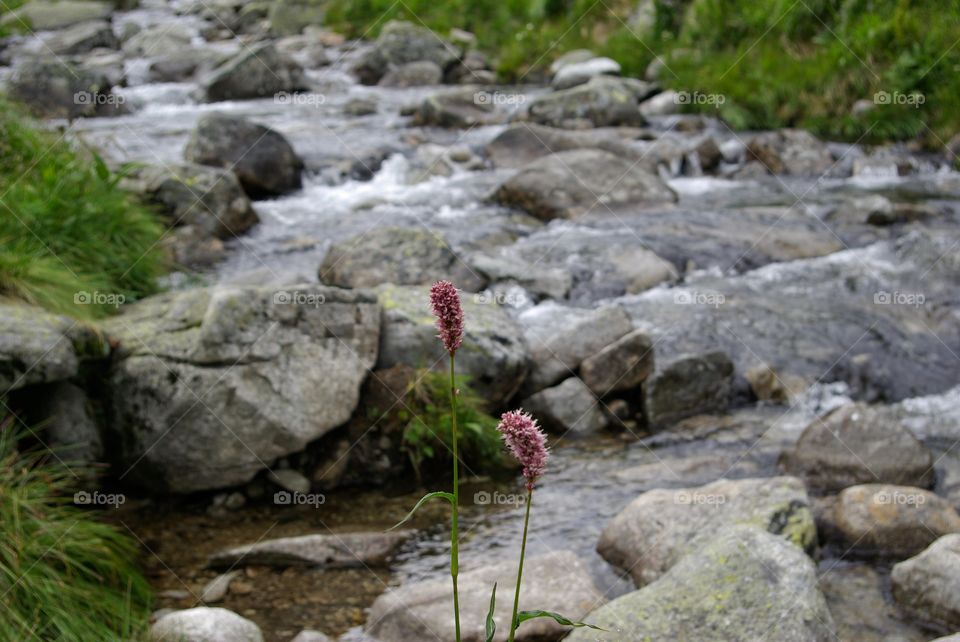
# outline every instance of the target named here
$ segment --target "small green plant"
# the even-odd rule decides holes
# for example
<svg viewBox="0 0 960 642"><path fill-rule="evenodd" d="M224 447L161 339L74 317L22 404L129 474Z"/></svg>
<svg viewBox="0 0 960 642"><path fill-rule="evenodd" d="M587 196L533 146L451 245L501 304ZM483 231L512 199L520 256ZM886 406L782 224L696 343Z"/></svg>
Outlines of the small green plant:
<svg viewBox="0 0 960 642"><path fill-rule="evenodd" d="M150 600L149 587L135 565L136 549L134 542L110 526L96 520L93 514L72 505L77 470L49 464L44 453L21 449L23 435L13 428L13 419L0 420L0 607L0 642L31 640L134 640L145 631Z"/></svg>

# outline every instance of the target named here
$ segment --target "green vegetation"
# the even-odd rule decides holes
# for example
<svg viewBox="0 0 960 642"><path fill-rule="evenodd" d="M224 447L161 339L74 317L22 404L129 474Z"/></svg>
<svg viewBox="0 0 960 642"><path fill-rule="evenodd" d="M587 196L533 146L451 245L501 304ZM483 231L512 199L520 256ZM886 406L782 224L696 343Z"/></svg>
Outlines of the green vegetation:
<svg viewBox="0 0 960 642"><path fill-rule="evenodd" d="M96 520L92 512L72 506L75 478L65 467L47 463L45 454L20 450L19 435L11 428L12 419L0 421L0 606L0 642L20 642L26 640L131 640L143 633L149 612L149 587L134 564L136 548L133 542L111 527Z"/></svg>
<svg viewBox="0 0 960 642"><path fill-rule="evenodd" d="M0 296L15 298L82 319L102 316L114 310L118 301L129 301L156 290L156 279L164 270L164 256L158 244L164 230L152 213L131 195L118 188L119 176L110 172L101 159L87 150L78 150L53 132L45 131L13 105L0 100Z"/></svg>
<svg viewBox="0 0 960 642"><path fill-rule="evenodd" d="M498 71L506 81L542 69L563 52L583 46L618 60L627 75L641 76L656 54L668 65L659 78L663 85L688 92L725 97L723 105L691 104L689 109L718 114L735 128L804 127L826 138L870 142L917 137L934 149L960 130L960 74L960 0L933 3L920 0L773 0L764 3L751 0L539 0L454 0L444 3L416 0L394 3L389 0L332 0L327 20L354 35L374 35L389 18L422 22L443 34L455 26L475 32L481 48L498 59ZM855 116L851 108L858 99L873 101L879 91L890 100Z"/></svg>
<svg viewBox="0 0 960 642"><path fill-rule="evenodd" d="M0 19L2 19L5 14L14 10L25 4L26 0L4 0L0 5ZM0 37L5 37L18 32L17 25L4 25L0 24Z"/></svg>
<svg viewBox="0 0 960 642"><path fill-rule="evenodd" d="M417 374L405 400L405 409L399 411L399 419L405 422L402 447L407 453L418 478L427 466L432 471L446 469L451 461L452 443L452 428L449 404L449 374L442 372L421 372ZM457 376L457 386L460 393L457 400L457 413L460 459L468 469L474 472L488 471L500 467L503 461L502 443L496 427L498 421L483 410L483 400L470 388L466 377Z"/></svg>

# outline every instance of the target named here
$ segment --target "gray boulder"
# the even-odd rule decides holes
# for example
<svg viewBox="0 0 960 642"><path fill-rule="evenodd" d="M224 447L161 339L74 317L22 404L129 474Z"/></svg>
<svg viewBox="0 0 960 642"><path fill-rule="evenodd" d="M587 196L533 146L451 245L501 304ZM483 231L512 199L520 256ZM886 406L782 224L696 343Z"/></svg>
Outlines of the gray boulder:
<svg viewBox="0 0 960 642"><path fill-rule="evenodd" d="M264 638L262 632L256 624L224 608L197 607L169 613L160 618L150 629L149 638L152 642L263 642Z"/></svg>
<svg viewBox="0 0 960 642"><path fill-rule="evenodd" d="M645 83L601 75L591 78L588 82L570 88L541 95L530 103L527 114L529 121L557 127L581 127L585 125L594 127L613 126L642 126L646 122L639 110L639 97L646 94Z"/></svg>
<svg viewBox="0 0 960 642"><path fill-rule="evenodd" d="M286 139L275 131L240 117L211 112L200 119L191 135L185 151L186 159L195 163L223 168L234 172L247 194L253 198L277 195L300 189L303 162Z"/></svg>
<svg viewBox="0 0 960 642"><path fill-rule="evenodd" d="M206 101L211 102L257 98L274 96L281 92L292 92L306 88L302 68L288 56L280 53L272 43L265 43L245 49L235 57L211 72L210 76L203 82L203 91Z"/></svg>
<svg viewBox="0 0 960 642"><path fill-rule="evenodd" d="M443 77L443 71L437 63L427 60L421 60L404 64L389 71L378 82L379 86L392 87L409 87L441 84Z"/></svg>
<svg viewBox="0 0 960 642"><path fill-rule="evenodd" d="M95 20L74 25L62 31L56 33L44 40L44 48L58 55L71 55L83 53L99 48L116 49L119 43L109 22L102 20Z"/></svg>
<svg viewBox="0 0 960 642"><path fill-rule="evenodd" d="M621 69L620 64L610 58L598 57L586 61L564 64L555 74L551 82L552 89L562 90L586 83L595 76L604 75L619 76Z"/></svg>
<svg viewBox="0 0 960 642"><path fill-rule="evenodd" d="M873 407L860 403L844 405L810 423L797 442L782 458L783 467L791 474L804 477L811 486L822 491L838 491L849 486L866 483L885 483L929 488L932 484L934 472L932 453L904 426L892 411L885 407Z"/></svg>
<svg viewBox="0 0 960 642"><path fill-rule="evenodd" d="M895 565L891 573L891 584L893 596L902 608L918 619L942 627L955 630L960 628L960 534L952 534L941 537L918 555Z"/></svg>
<svg viewBox="0 0 960 642"><path fill-rule="evenodd" d="M558 152L589 148L601 149L629 159L648 169L655 169L653 163L645 162L641 153L625 142L631 137L631 130L615 127L594 129L585 131L565 130L527 122L521 122L511 125L486 145L484 150L493 165L498 168L521 168L539 158ZM634 130L636 135L640 135L642 130Z"/></svg>
<svg viewBox="0 0 960 642"><path fill-rule="evenodd" d="M8 94L25 105L35 116L49 118L73 118L117 115L125 110L123 97L113 94L109 77L104 73L71 65L62 61L39 59L28 61L18 68L8 84Z"/></svg>
<svg viewBox="0 0 960 642"><path fill-rule="evenodd" d="M323 25L325 13L325 3L317 0L281 0L269 3L268 17L270 34L276 36L291 36L303 32L305 28L315 25Z"/></svg>
<svg viewBox="0 0 960 642"><path fill-rule="evenodd" d="M42 422L46 442L56 453L59 459L69 464L75 462L85 466L104 461L104 447L99 425L96 420L90 401L83 389L67 381L62 381L37 388L30 399L37 407L41 408L44 415Z"/></svg>
<svg viewBox="0 0 960 642"><path fill-rule="evenodd" d="M375 601L368 616L367 633L381 642L448 642L455 638L452 611L452 590L449 577L406 585L386 592ZM561 551L527 558L524 565L524 580L520 603L520 610L541 609L560 613L574 621L583 619L589 611L605 602L603 595L596 589L585 564L571 552ZM494 620L497 625L496 642L506 641L513 599L509 588L516 582L516 561L508 561L460 574L458 582L463 642L480 642L485 639L484 624L494 583L499 590ZM524 624L517 632L517 641L559 640L568 629L547 618L539 618Z"/></svg>
<svg viewBox="0 0 960 642"><path fill-rule="evenodd" d="M417 125L451 128L466 128L482 125L496 124L505 121L506 114L497 109L489 94L474 85L451 90L447 90L430 95L422 101L414 114L413 122Z"/></svg>
<svg viewBox="0 0 960 642"><path fill-rule="evenodd" d="M131 480L153 489L182 493L233 486L246 482L278 457L301 451L306 444L349 420L358 402L360 385L376 360L380 326L380 309L372 295L313 285L287 287L215 287L168 293L144 299L102 324L120 348L108 378L111 423L121 465Z"/></svg>
<svg viewBox="0 0 960 642"><path fill-rule="evenodd" d="M834 163L834 159L827 145L805 130L789 129L760 133L747 143L747 159L760 161L773 174L785 174L807 176L818 176L830 170Z"/></svg>
<svg viewBox="0 0 960 642"><path fill-rule="evenodd" d="M723 526L748 524L781 536L805 550L812 551L817 541L817 532L806 491L801 480L790 477L717 481L700 487L673 490L659 489L646 492L635 499L606 525L597 546L598 552L611 564L628 572L638 586L649 584L663 575L686 554L696 551L712 539Z"/></svg>
<svg viewBox="0 0 960 642"><path fill-rule="evenodd" d="M180 25L167 23L150 26L135 33L124 42L122 48L124 53L130 57L154 58L175 55L187 52L195 56L197 52L191 51L191 42L192 32L187 28Z"/></svg>
<svg viewBox="0 0 960 642"><path fill-rule="evenodd" d="M236 547L214 553L208 560L208 567L233 569L248 566L304 566L328 568L382 567L405 541L412 535L413 531L393 531L386 533L365 533L319 534L263 540L250 545Z"/></svg>
<svg viewBox="0 0 960 642"><path fill-rule="evenodd" d="M17 28L26 25L33 31L41 31L61 29L83 22L108 18L113 10L112 3L95 1L79 0L58 0L54 1L32 0L0 17L0 25Z"/></svg>
<svg viewBox="0 0 960 642"><path fill-rule="evenodd" d="M657 175L626 159L600 149L581 149L552 154L535 161L504 182L492 196L500 204L519 208L542 220L568 218L593 212L602 213L613 207L630 204L662 204L676 202L677 196Z"/></svg>
<svg viewBox="0 0 960 642"><path fill-rule="evenodd" d="M585 620L606 630L575 629L565 640L572 642L651 640L756 642L765 639L775 639L781 642L825 642L837 640L833 621L825 600L818 587L815 565L800 549L758 527L742 525L714 532L653 584L618 598L586 616Z"/></svg>
<svg viewBox="0 0 960 642"><path fill-rule="evenodd" d="M409 63L423 61L432 62L444 72L456 62L460 54L456 48L425 27L402 21L393 20L384 26L372 48L365 53L353 70L363 84L375 85L392 69Z"/></svg>
<svg viewBox="0 0 960 642"><path fill-rule="evenodd" d="M721 351L714 351L701 354L686 354L658 361L654 372L647 377L643 384L644 414L647 425L654 428L664 427L679 420L698 414L721 411L727 408L731 395L734 366L729 356Z"/></svg>
<svg viewBox="0 0 960 642"><path fill-rule="evenodd" d="M522 406L536 418L549 430L563 434L570 432L581 434L590 434L602 429L607 422L599 401L590 389L578 377L570 377L558 385L539 391L523 401Z"/></svg>
<svg viewBox="0 0 960 642"><path fill-rule="evenodd" d="M654 368L654 356L652 340L642 331L633 331L602 349L596 354L589 357L582 362L580 368L580 377L593 393L599 396L605 396L611 393L629 390L640 386Z"/></svg>

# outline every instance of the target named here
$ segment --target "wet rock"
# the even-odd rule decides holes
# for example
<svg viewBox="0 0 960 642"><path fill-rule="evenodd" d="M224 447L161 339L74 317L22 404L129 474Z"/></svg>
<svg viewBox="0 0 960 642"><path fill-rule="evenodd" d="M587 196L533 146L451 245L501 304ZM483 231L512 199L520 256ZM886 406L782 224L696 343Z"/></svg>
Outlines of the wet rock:
<svg viewBox="0 0 960 642"><path fill-rule="evenodd" d="M381 642L407 642L411 640L445 642L454 639L454 624L450 612L452 590L449 577L405 585L384 593L374 603L368 616L367 633ZM592 609L606 601L603 595L596 589L584 563L571 552L561 551L527 558L524 565L524 580L519 609L541 609L561 613L575 621L580 620ZM498 598L508 592L502 588L514 585L516 578L516 563L512 561L489 565L482 569L461 573L459 577L459 595L463 640L484 640L484 622L493 585L497 583L498 595L495 616L498 642L506 640L513 599ZM569 630L548 618L539 618L524 624L517 632L516 641L557 640Z"/></svg>
<svg viewBox="0 0 960 642"><path fill-rule="evenodd" d="M92 20L99 20L108 18L113 10L111 3L107 2L76 0L65 0L53 1L33 0L0 16L0 25L12 27L21 26L25 23L33 31L41 31L61 29L80 23Z"/></svg>
<svg viewBox="0 0 960 642"><path fill-rule="evenodd" d="M572 278L570 273L561 269L544 268L521 261L506 255L495 256L483 255L474 255L469 260L470 267L480 276L493 283L514 283L536 296L557 299L563 299L570 290Z"/></svg>
<svg viewBox="0 0 960 642"><path fill-rule="evenodd" d="M800 378L785 374L778 373L767 364L759 364L746 371L744 375L755 397L761 401L770 401L782 404L786 404L803 395L809 386L807 382Z"/></svg>
<svg viewBox="0 0 960 642"><path fill-rule="evenodd" d="M360 117L377 113L378 109L378 104L376 100L368 98L356 98L348 101L344 106L344 112L346 115Z"/></svg>
<svg viewBox="0 0 960 642"><path fill-rule="evenodd" d="M578 377L570 377L558 385L539 391L522 402L522 407L540 421L546 429L564 435L570 432L577 434L590 434L601 430L607 422L598 399Z"/></svg>
<svg viewBox="0 0 960 642"><path fill-rule="evenodd" d="M425 229L385 228L374 229L333 245L328 252L319 269L320 280L331 285L350 288L370 288L384 284L403 285L426 285L442 279L451 280L464 291L479 291L486 283L455 254L445 239Z"/></svg>
<svg viewBox="0 0 960 642"><path fill-rule="evenodd" d="M151 61L148 68L148 74L151 82L184 82L196 77L205 75L224 62L224 56L215 50L182 49L165 54Z"/></svg>
<svg viewBox="0 0 960 642"><path fill-rule="evenodd" d="M811 560L798 548L756 526L740 525L713 532L658 580L642 589L620 597L587 615L584 620L607 630L575 629L565 640L572 642L628 640L723 640L750 642L772 635L782 642L825 642L836 639L833 620L817 584L815 568Z"/></svg>
<svg viewBox="0 0 960 642"><path fill-rule="evenodd" d="M221 608L198 607L190 609L174 611L161 617L150 629L149 638L154 642L166 642L172 640L180 642L264 642L263 634L257 625L231 611Z"/></svg>
<svg viewBox="0 0 960 642"><path fill-rule="evenodd" d="M208 604L219 602L225 597L229 589L231 582L241 573L238 571L230 571L219 575L205 585L200 596L201 601Z"/></svg>
<svg viewBox="0 0 960 642"><path fill-rule="evenodd" d="M388 87L409 87L441 84L443 77L443 70L435 62L424 60L404 64L389 71L379 80L378 85Z"/></svg>
<svg viewBox="0 0 960 642"><path fill-rule="evenodd" d="M486 154L496 168L520 168L541 157L560 152L586 148L601 149L640 163L642 167L653 169L654 165L643 161L642 154L628 145L626 141L630 133L641 134L644 130L626 130L622 128L598 128L588 131L576 131L564 130L531 123L518 123L508 127L485 147Z"/></svg>
<svg viewBox="0 0 960 642"><path fill-rule="evenodd" d="M383 567L401 545L413 535L412 530L383 533L337 533L308 535L267 540L214 553L207 562L211 568L239 568L249 566L306 566L328 568Z"/></svg>
<svg viewBox="0 0 960 642"><path fill-rule="evenodd" d="M557 315L555 307L540 309L521 319L525 326L524 334L530 347L533 365L525 387L526 394L531 394L554 384L576 372L584 360L596 354L634 329L624 312L616 307L602 307L597 309L571 314Z"/></svg>
<svg viewBox="0 0 960 642"><path fill-rule="evenodd" d="M599 396L606 396L612 393L630 390L640 386L654 369L654 356L653 345L649 337L641 331L633 331L607 346L597 353L583 360L580 367L580 377L593 393Z"/></svg>
<svg viewBox="0 0 960 642"><path fill-rule="evenodd" d="M297 451L350 418L358 401L360 385L376 360L381 310L371 295L312 285L285 287L216 287L173 292L144 299L102 325L120 347L108 379L111 424L124 471L130 466L129 478L149 488L180 493L233 486L247 482L268 462Z"/></svg>
<svg viewBox="0 0 960 642"><path fill-rule="evenodd" d="M540 124L561 127L584 124L594 127L613 126L641 126L646 122L638 109L638 93L643 93L640 88L622 79L602 75L594 77L586 83L571 88L542 95L531 101L527 114L529 120Z"/></svg>
<svg viewBox="0 0 960 642"><path fill-rule="evenodd" d="M557 74L563 67L573 64L586 62L597 57L595 53L586 49L577 49L564 53L552 62L549 68L549 72L553 75Z"/></svg>
<svg viewBox="0 0 960 642"><path fill-rule="evenodd" d="M333 642L333 640L321 632L312 630L302 630L296 637L291 640L291 642Z"/></svg>
<svg viewBox="0 0 960 642"><path fill-rule="evenodd" d="M213 71L203 83L202 89L206 100L212 102L257 98L274 96L281 92L292 92L307 88L301 67L290 58L280 53L272 43L266 43L248 48Z"/></svg>
<svg viewBox="0 0 960 642"><path fill-rule="evenodd" d="M185 150L186 159L196 163L233 170L247 194L254 198L276 195L300 189L303 163L286 139L273 130L240 117L217 113L202 116L192 134Z"/></svg>
<svg viewBox="0 0 960 642"><path fill-rule="evenodd" d="M794 477L777 477L718 481L699 487L671 490L658 489L649 491L636 498L606 525L597 546L598 552L610 563L627 571L639 587L648 584L664 574L686 554L697 550L712 539L722 527L737 524L748 524L781 536L805 550L811 550L816 546L817 534L809 500L802 482Z"/></svg>
<svg viewBox="0 0 960 642"><path fill-rule="evenodd" d="M554 90L562 90L586 83L593 77L601 75L619 76L621 71L620 64L609 58L600 57L581 62L572 62L564 65L556 72L550 84Z"/></svg>
<svg viewBox="0 0 960 642"><path fill-rule="evenodd" d="M28 385L64 381L76 375L83 359L102 359L109 354L109 346L96 331L87 325L64 316L58 316L32 306L10 302L0 302L0 392L5 393ZM92 293L79 291L74 298L78 304L88 303Z"/></svg>
<svg viewBox="0 0 960 642"><path fill-rule="evenodd" d="M175 24L161 24L148 27L134 34L123 43L123 52L128 56L152 58L173 55L181 53L190 48L192 33L187 27ZM196 56L196 51L190 53Z"/></svg>
<svg viewBox="0 0 960 642"><path fill-rule="evenodd" d="M646 378L643 384L644 414L647 425L656 428L663 427L692 415L725 410L729 404L734 367L728 355L722 351L714 351L702 354L686 354L657 361L656 370Z"/></svg>
<svg viewBox="0 0 960 642"><path fill-rule="evenodd" d="M701 170L705 172L711 172L716 169L723 159L723 155L718 144L713 137L709 136L705 138L695 147L694 152L696 153Z"/></svg>
<svg viewBox="0 0 960 642"><path fill-rule="evenodd" d="M507 115L497 110L495 103L486 92L474 86L436 93L424 99L415 112L413 120L414 124L422 126L435 126L449 128L467 128L479 125L495 124L503 121Z"/></svg>
<svg viewBox="0 0 960 642"><path fill-rule="evenodd" d="M456 354L457 373L469 375L471 386L494 407L506 401L516 393L525 378L529 364L529 350L518 326L496 302L480 303L471 297L460 294L466 322L463 346ZM435 319L428 313L429 288L424 286L385 286L378 289L378 297L384 313L378 368L388 368L398 364L444 370L448 367L446 354L436 336Z"/></svg>
<svg viewBox="0 0 960 642"><path fill-rule="evenodd" d="M501 185L493 195L494 200L503 205L517 207L543 220L574 217L595 211L604 211L609 207L631 203L656 204L671 203L677 200L676 194L656 175L623 158L602 150L583 149L552 154L531 163Z"/></svg>
<svg viewBox="0 0 960 642"><path fill-rule="evenodd" d="M920 554L894 566L891 573L891 583L893 595L902 608L920 620L950 629L960 629L960 534L951 534L938 539Z"/></svg>
<svg viewBox="0 0 960 642"><path fill-rule="evenodd" d="M919 488L886 484L865 484L845 489L839 496L834 509L834 523L845 539L848 546L864 551L899 557L905 557L917 554L942 535L960 532L960 517L949 502L928 491Z"/></svg>
<svg viewBox="0 0 960 642"><path fill-rule="evenodd" d="M311 487L310 480L296 470L290 469L277 469L268 471L267 478L270 482L291 493L308 493Z"/></svg>
<svg viewBox="0 0 960 642"><path fill-rule="evenodd" d="M44 40L44 48L58 55L70 55L88 52L97 48L116 49L119 44L110 24L102 20L97 20L77 24L55 34Z"/></svg>
<svg viewBox="0 0 960 642"><path fill-rule="evenodd" d="M864 483L884 483L929 488L933 482L933 455L887 408L868 406L859 402L838 408L821 418L816 419L807 427L794 447L783 454L782 463L788 472L806 479L813 488L829 492Z"/></svg>
<svg viewBox="0 0 960 642"><path fill-rule="evenodd" d="M920 168L920 163L914 156L901 150L886 148L879 148L867 155L853 159L852 170L854 176L880 176L887 177L906 176L917 172Z"/></svg>
<svg viewBox="0 0 960 642"><path fill-rule="evenodd" d="M8 92L11 97L21 102L36 116L50 118L73 118L117 115L123 112L124 99L112 93L110 79L103 73L76 67L62 61L41 59L28 61L18 68L8 84Z"/></svg>
<svg viewBox="0 0 960 642"><path fill-rule="evenodd" d="M360 61L353 70L362 84L376 85L391 69L410 63L423 61L432 62L444 71L456 62L459 56L457 49L425 27L402 21L392 20L384 26L372 48L364 54Z"/></svg>
<svg viewBox="0 0 960 642"><path fill-rule="evenodd" d="M675 114L681 112L681 98L679 93L673 90L666 90L649 98L641 103L639 107L640 113L645 117L665 116Z"/></svg>
<svg viewBox="0 0 960 642"><path fill-rule="evenodd" d="M283 0L276 2L271 2L269 8L267 16L270 25L269 30L270 34L276 36L287 36L299 34L306 28L310 26L323 24L325 9L323 3L316 0Z"/></svg>
<svg viewBox="0 0 960 642"><path fill-rule="evenodd" d="M761 162L771 173L807 176L819 176L831 169L834 163L834 159L827 146L807 131L795 129L785 129L760 134L751 139L747 146L747 158Z"/></svg>

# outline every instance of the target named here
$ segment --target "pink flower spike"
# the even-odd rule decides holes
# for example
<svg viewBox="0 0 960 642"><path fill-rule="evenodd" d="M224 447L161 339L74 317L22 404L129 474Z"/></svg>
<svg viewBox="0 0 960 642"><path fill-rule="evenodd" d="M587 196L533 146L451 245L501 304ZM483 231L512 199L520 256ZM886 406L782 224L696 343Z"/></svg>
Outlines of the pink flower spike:
<svg viewBox="0 0 960 642"><path fill-rule="evenodd" d="M535 481L544 473L549 454L546 444L546 438L536 421L531 415L521 410L505 412L501 417L498 429L512 454L523 466L523 476L527 479L527 489L532 491Z"/></svg>
<svg viewBox="0 0 960 642"><path fill-rule="evenodd" d="M437 317L438 336L446 349L452 356L462 343L464 319L459 295L455 286L450 281L437 281L431 288L430 296L432 313Z"/></svg>

